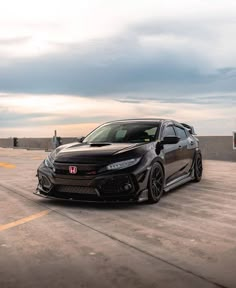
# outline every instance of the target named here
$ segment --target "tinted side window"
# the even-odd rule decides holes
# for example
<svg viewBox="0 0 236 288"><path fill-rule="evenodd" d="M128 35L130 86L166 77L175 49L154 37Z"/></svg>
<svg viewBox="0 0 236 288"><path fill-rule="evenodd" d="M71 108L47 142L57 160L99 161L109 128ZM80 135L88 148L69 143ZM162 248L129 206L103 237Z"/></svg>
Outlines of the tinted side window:
<svg viewBox="0 0 236 288"><path fill-rule="evenodd" d="M125 137L127 133L127 130L123 129L122 130L118 130L115 135L115 139L116 141L123 140Z"/></svg>
<svg viewBox="0 0 236 288"><path fill-rule="evenodd" d="M150 128L144 131L148 134L149 137L148 137L152 142L154 140L157 132L157 127L152 127L154 128Z"/></svg>
<svg viewBox="0 0 236 288"><path fill-rule="evenodd" d="M179 127L175 126L175 130L178 137L183 140L187 138L187 136L185 130Z"/></svg>
<svg viewBox="0 0 236 288"><path fill-rule="evenodd" d="M163 137L170 136L176 136L173 126L168 126L166 127L165 127L163 135Z"/></svg>

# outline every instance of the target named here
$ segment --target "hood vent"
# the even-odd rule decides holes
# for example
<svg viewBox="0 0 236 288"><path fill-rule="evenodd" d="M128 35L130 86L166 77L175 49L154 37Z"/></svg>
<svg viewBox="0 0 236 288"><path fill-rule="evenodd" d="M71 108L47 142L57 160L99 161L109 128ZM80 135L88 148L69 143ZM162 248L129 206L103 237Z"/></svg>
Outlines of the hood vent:
<svg viewBox="0 0 236 288"><path fill-rule="evenodd" d="M101 147L111 145L110 143L90 143L88 144L92 147Z"/></svg>

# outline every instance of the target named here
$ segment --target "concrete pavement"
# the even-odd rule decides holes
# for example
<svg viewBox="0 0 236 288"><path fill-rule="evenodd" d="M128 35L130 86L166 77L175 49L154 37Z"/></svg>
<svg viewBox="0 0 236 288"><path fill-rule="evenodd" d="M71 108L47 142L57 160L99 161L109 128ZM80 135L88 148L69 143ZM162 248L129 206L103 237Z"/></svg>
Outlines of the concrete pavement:
<svg viewBox="0 0 236 288"><path fill-rule="evenodd" d="M0 171L0 287L164 287L236 287L235 265L236 261L236 163L217 161L204 161L204 176L201 183L190 183L164 196L158 205L113 204L96 204L42 199L32 194L36 186L35 169L47 154L42 151L33 151L4 149L0 149Z"/></svg>

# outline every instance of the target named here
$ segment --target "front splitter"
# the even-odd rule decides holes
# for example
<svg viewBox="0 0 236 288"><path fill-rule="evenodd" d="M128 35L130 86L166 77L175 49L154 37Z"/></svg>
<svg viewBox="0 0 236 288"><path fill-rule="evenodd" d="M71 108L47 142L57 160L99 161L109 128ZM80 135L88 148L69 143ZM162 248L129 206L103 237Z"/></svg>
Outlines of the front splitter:
<svg viewBox="0 0 236 288"><path fill-rule="evenodd" d="M56 200L71 201L83 202L90 203L88 202L97 203L139 203L144 202L148 200L147 191L148 190L144 190L140 195L138 199L132 199L126 200L114 199L110 200L108 199L100 198L96 200L81 199L77 199L72 197L68 198L57 197L43 193L38 189L33 193L33 194L43 198Z"/></svg>

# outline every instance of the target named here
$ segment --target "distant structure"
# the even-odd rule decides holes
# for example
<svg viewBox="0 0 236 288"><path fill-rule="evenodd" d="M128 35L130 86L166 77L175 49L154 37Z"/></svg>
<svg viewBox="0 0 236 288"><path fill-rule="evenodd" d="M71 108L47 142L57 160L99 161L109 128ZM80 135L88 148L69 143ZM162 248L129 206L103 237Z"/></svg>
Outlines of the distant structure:
<svg viewBox="0 0 236 288"><path fill-rule="evenodd" d="M236 131L233 131L233 149L236 150Z"/></svg>
<svg viewBox="0 0 236 288"><path fill-rule="evenodd" d="M59 137L57 136L57 132L58 131L54 130L54 135L52 139L52 145L53 149L55 149L61 145L61 137Z"/></svg>
<svg viewBox="0 0 236 288"><path fill-rule="evenodd" d="M18 146L18 138L14 137L13 140L13 148L19 147Z"/></svg>

